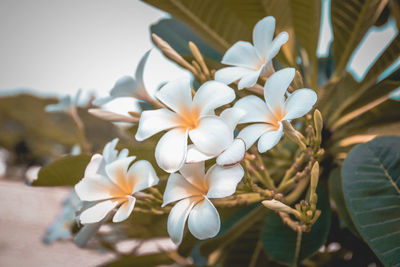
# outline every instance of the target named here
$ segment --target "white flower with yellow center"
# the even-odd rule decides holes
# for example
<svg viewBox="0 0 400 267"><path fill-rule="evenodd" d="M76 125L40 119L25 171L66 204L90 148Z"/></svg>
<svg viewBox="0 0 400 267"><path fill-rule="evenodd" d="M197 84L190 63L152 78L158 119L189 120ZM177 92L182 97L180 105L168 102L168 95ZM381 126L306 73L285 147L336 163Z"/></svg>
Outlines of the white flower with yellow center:
<svg viewBox="0 0 400 267"><path fill-rule="evenodd" d="M283 135L283 128L282 121L289 121L303 116L310 111L317 100L317 95L312 89L299 89L295 91L286 98L287 89L291 83L295 75L295 69L291 68L285 68L273 74L267 81L264 88L265 103L262 99L253 95L247 96L241 99L235 103L234 107L242 109L248 113L241 119L239 123L255 123L243 128L237 136L245 141L247 150L259 139L258 146L259 152L263 153L275 146L279 141Z"/></svg>
<svg viewBox="0 0 400 267"><path fill-rule="evenodd" d="M149 187L156 185L159 180L152 166L148 161L140 160L131 165L135 158L134 156L127 157L128 151L124 150L119 153L114 149L117 139L107 145L102 155L98 154L94 154L85 171L84 177L79 183L75 185L75 190L79 198L83 201L89 202L89 207L83 210L80 214L79 219L82 224L90 224L100 222L116 208L118 209L113 217L113 222L120 222L128 218L133 210L136 200L134 194Z"/></svg>
<svg viewBox="0 0 400 267"><path fill-rule="evenodd" d="M210 200L210 198L223 198L232 195L235 191L237 185L244 175L244 171L240 164L229 167L223 167L218 165L214 165L205 173L204 161L199 163L185 164L179 172L171 174L168 180L164 195L163 207L172 202L178 201L172 209L169 215L167 226L169 235L175 244L181 244L186 221L188 219L188 227L190 232L198 239L205 239L214 237L218 234L220 227L220 218L218 212Z"/></svg>
<svg viewBox="0 0 400 267"><path fill-rule="evenodd" d="M218 70L215 75L215 80L228 84L235 82L239 80L238 86L239 90L245 88L251 87L255 85L260 75L268 76L275 71L274 70L272 60L278 53L282 45L288 41L289 36L287 32L281 32L274 40L273 38L275 30L275 20L273 16L268 16L259 21L255 26L253 32L253 39L254 47L250 42L239 41L229 48L222 59L222 64L231 65L234 67L228 67Z"/></svg>
<svg viewBox="0 0 400 267"><path fill-rule="evenodd" d="M107 103L117 98L122 97L132 97L140 100L144 100L148 101L152 98L148 93L144 84L144 78L143 80L144 73L144 69L148 58L150 54L151 50L148 50L145 54L141 59L137 67L135 74L135 78L128 76L124 76L119 79L115 84L111 90L109 96L97 99L92 103L99 106Z"/></svg>
<svg viewBox="0 0 400 267"><path fill-rule="evenodd" d="M214 115L214 110L219 107L229 103L234 100L235 96L234 90L222 83L214 81L209 81L203 84L197 91L192 100L192 96L189 79L182 79L166 83L155 96L170 109L164 108L155 110L143 111L140 118L136 139L141 141L146 139L161 131L168 130L161 138L158 143L155 150L155 157L158 164L162 169L170 173L175 172L181 168L185 162L187 153L188 137L198 150L206 154L211 155L218 154L228 146L233 138L233 131L222 118Z"/></svg>
<svg viewBox="0 0 400 267"><path fill-rule="evenodd" d="M211 159L216 157L216 161L218 165L225 166L233 165L239 162L244 158L246 150L245 142L241 139L237 138L234 139L233 135L231 136L226 136L226 138L229 138L226 143L226 147L221 147L222 151L215 151L215 154L207 154L203 153L193 144L188 146L188 150L186 159L186 163L194 163ZM237 124L240 120L246 113L245 111L237 108L227 108L221 113L219 117L223 119L230 128L233 133Z"/></svg>

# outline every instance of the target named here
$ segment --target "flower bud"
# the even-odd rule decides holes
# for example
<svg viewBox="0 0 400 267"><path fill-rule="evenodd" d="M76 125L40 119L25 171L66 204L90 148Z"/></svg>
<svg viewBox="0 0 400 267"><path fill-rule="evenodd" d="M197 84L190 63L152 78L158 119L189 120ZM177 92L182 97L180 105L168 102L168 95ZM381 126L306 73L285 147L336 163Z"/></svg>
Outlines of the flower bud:
<svg viewBox="0 0 400 267"><path fill-rule="evenodd" d="M296 215L299 212L295 210L281 202L274 199L271 200L266 200L262 201L262 204L266 207L270 209L275 211L279 211L289 213Z"/></svg>
<svg viewBox="0 0 400 267"><path fill-rule="evenodd" d="M290 139L298 144L302 150L306 150L305 139L303 135L293 128L289 121L282 121L285 133Z"/></svg>
<svg viewBox="0 0 400 267"><path fill-rule="evenodd" d="M314 112L314 117L313 115L314 120L314 124L316 137L316 142L318 146L320 145L321 141L321 134L323 126L323 121L322 116L319 110L317 108Z"/></svg>

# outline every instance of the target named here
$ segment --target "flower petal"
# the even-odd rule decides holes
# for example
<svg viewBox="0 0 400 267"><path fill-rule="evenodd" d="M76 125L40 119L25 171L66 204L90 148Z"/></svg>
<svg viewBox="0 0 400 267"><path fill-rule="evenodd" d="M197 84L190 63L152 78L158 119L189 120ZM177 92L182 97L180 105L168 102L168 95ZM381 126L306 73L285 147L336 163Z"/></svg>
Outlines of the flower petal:
<svg viewBox="0 0 400 267"><path fill-rule="evenodd" d="M243 160L246 151L246 147L245 143L242 139L236 138L228 148L222 153L218 156L216 161L218 165L224 166L231 165L235 164Z"/></svg>
<svg viewBox="0 0 400 267"><path fill-rule="evenodd" d="M167 106L171 109L179 114L185 113L185 111L190 110L192 106L192 97L190 84L190 80L187 78L180 79L169 82L165 85L156 93L156 97Z"/></svg>
<svg viewBox="0 0 400 267"><path fill-rule="evenodd" d="M227 65L232 65L240 67L249 68L255 70L262 64L262 60L258 54L258 53L254 46L248 42L238 41L231 47L227 50L221 62Z"/></svg>
<svg viewBox="0 0 400 267"><path fill-rule="evenodd" d="M268 131L272 129L272 128L273 127L268 124L262 123L258 123L256 124L250 125L241 130L238 135L237 138L243 139L246 145L246 150L248 150L257 140L261 135Z"/></svg>
<svg viewBox="0 0 400 267"><path fill-rule="evenodd" d="M201 152L212 155L218 155L232 143L233 139L233 132L230 128L224 121L224 120L216 116L208 116L200 119L198 127L190 131L189 134L190 138L193 143Z"/></svg>
<svg viewBox="0 0 400 267"><path fill-rule="evenodd" d="M95 235L97 233L103 222L101 220L101 222L90 224L84 225L79 231L74 238L74 242L76 245L81 247L86 245L89 239Z"/></svg>
<svg viewBox="0 0 400 267"><path fill-rule="evenodd" d="M83 224L87 224L99 222L113 209L120 203L120 200L107 200L98 203L85 210L81 213L79 218L81 223Z"/></svg>
<svg viewBox="0 0 400 267"><path fill-rule="evenodd" d="M113 98L120 97L134 97L137 93L138 87L137 81L136 81L130 76L124 76L119 79L118 79L113 87L110 92L110 96L115 97Z"/></svg>
<svg viewBox="0 0 400 267"><path fill-rule="evenodd" d="M258 143L258 151L261 153L263 153L272 148L278 143L283 135L283 128L281 124L278 130L265 132L260 138L259 142Z"/></svg>
<svg viewBox="0 0 400 267"><path fill-rule="evenodd" d="M282 119L286 120L290 120L298 118L303 116L308 113L316 102L317 100L317 95L313 90L309 89L300 89L295 91L288 97L288 98L285 103L286 114L284 118Z"/></svg>
<svg viewBox="0 0 400 267"><path fill-rule="evenodd" d="M105 168L107 175L113 183L119 187L124 194L125 195L130 195L132 191L133 186L133 182L128 179L127 173L128 167L132 162L135 158L133 155L132 157L130 157L119 159L109 164L107 164Z"/></svg>
<svg viewBox="0 0 400 267"><path fill-rule="evenodd" d="M85 170L84 177L95 177L97 176L97 172L101 163L103 159L103 156L99 154L94 154L92 157Z"/></svg>
<svg viewBox="0 0 400 267"><path fill-rule="evenodd" d="M193 207L195 203L202 199L201 197L190 197L192 198L187 198L180 201L171 209L168 219L167 225L167 229L170 236L173 242L177 245L181 243L183 235L186 220Z"/></svg>
<svg viewBox="0 0 400 267"><path fill-rule="evenodd" d="M179 118L177 114L167 109L159 109L153 110L143 111L141 115L137 132L135 136L136 140L142 141L161 131L176 127L179 125Z"/></svg>
<svg viewBox="0 0 400 267"><path fill-rule="evenodd" d="M266 82L264 88L264 96L267 104L270 109L275 115L277 120L281 119L282 112L284 111L285 94L289 85L290 85L295 75L295 68L286 68L276 72L272 75L269 78Z"/></svg>
<svg viewBox="0 0 400 267"><path fill-rule="evenodd" d="M213 237L217 235L220 229L220 218L218 212L212 203L206 198L202 201L201 201L194 206L189 215L188 223L188 227L191 233L198 239L202 240Z"/></svg>
<svg viewBox="0 0 400 267"><path fill-rule="evenodd" d="M215 157L215 155L209 155L204 153L197 149L195 145L192 144L188 146L188 147L186 159L186 163L195 163L208 160Z"/></svg>
<svg viewBox="0 0 400 267"><path fill-rule="evenodd" d="M116 223L122 222L128 218L132 212L134 208L136 200L136 198L132 196L127 196L127 200L123 202L121 206L118 209L113 218L113 222Z"/></svg>
<svg viewBox="0 0 400 267"><path fill-rule="evenodd" d="M191 163L184 164L182 168L179 171L186 180L190 182L194 186L202 191L207 191L208 187L205 181L205 165L204 160L203 162Z"/></svg>
<svg viewBox="0 0 400 267"><path fill-rule="evenodd" d="M273 59L279 52L282 45L283 45L288 41L289 37L288 33L286 32L281 32L272 42L272 43L270 46L266 56L265 61L267 63Z"/></svg>
<svg viewBox="0 0 400 267"><path fill-rule="evenodd" d="M170 203L183 199L188 198L194 196L201 196L202 194L199 190L198 188L197 188L182 176L181 174L177 173L172 173L169 177L166 188L165 189L163 197L163 201L162 208Z"/></svg>
<svg viewBox="0 0 400 267"><path fill-rule="evenodd" d="M132 193L133 194L137 192L158 184L159 180L155 171L151 163L145 160L140 160L136 162L129 168L127 176L128 176L128 179L133 186Z"/></svg>
<svg viewBox="0 0 400 267"><path fill-rule="evenodd" d="M206 197L213 198L223 198L231 195L235 193L237 184L240 182L244 175L244 170L240 164L236 164L228 167L223 167L218 165L214 165L207 171L206 178L209 184L209 190Z"/></svg>
<svg viewBox="0 0 400 267"><path fill-rule="evenodd" d="M266 122L274 118L274 115L268 109L266 104L262 99L258 97L253 95L249 95L240 99L235 103L234 108L238 108L243 110L247 112L246 113L241 119L238 123L260 122Z"/></svg>
<svg viewBox="0 0 400 267"><path fill-rule="evenodd" d="M238 84L238 89L240 90L244 88L248 88L253 86L257 83L258 77L259 77L262 70L261 66L259 69L251 72L242 77Z"/></svg>
<svg viewBox="0 0 400 267"><path fill-rule="evenodd" d="M230 125L231 130L233 131L236 127L239 121L245 116L247 112L245 110L235 107L231 107L233 108L228 108L221 112L223 113L220 114L220 118L222 118L229 127Z"/></svg>
<svg viewBox="0 0 400 267"><path fill-rule="evenodd" d="M136 97L140 99L147 98L148 96L148 94L145 87L143 78L144 76L144 69L148 58L150 54L151 50L148 50L143 56L139 62L135 72L135 76L136 82L138 86L137 90L137 94Z"/></svg>
<svg viewBox="0 0 400 267"><path fill-rule="evenodd" d="M84 178L77 184L75 186L75 190L80 200L85 201L95 201L102 200L124 195L120 188L117 186L106 177L99 175L95 176L97 177Z"/></svg>
<svg viewBox="0 0 400 267"><path fill-rule="evenodd" d="M257 22L257 23L254 28L253 33L253 41L254 45L258 52L261 57L265 59L268 51L271 45L275 30L275 21L274 17L270 16L268 16Z"/></svg>
<svg viewBox="0 0 400 267"><path fill-rule="evenodd" d="M226 67L216 71L215 76L215 80L221 82L225 84L230 84L237 81L243 77L253 71L249 69L241 67Z"/></svg>
<svg viewBox="0 0 400 267"><path fill-rule="evenodd" d="M225 84L220 82L214 81L208 81L199 88L194 96L193 100L193 104L200 109L200 115L207 114L217 108L233 101L236 96L234 90Z"/></svg>
<svg viewBox="0 0 400 267"><path fill-rule="evenodd" d="M116 150L116 146L120 139L116 138L109 142L105 145L102 153L104 160L106 163L110 163L116 160L117 159L118 151Z"/></svg>
<svg viewBox="0 0 400 267"><path fill-rule="evenodd" d="M162 136L157 145L155 151L155 157L158 165L165 171L170 173L175 172L181 168L184 163L186 158L187 148L188 130L180 128L176 128L169 131Z"/></svg>

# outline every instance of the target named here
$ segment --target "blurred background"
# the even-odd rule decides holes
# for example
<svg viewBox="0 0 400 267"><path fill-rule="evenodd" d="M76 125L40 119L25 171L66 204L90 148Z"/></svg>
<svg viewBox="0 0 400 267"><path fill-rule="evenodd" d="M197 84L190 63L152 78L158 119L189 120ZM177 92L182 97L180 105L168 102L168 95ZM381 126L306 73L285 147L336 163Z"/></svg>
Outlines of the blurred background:
<svg viewBox="0 0 400 267"><path fill-rule="evenodd" d="M95 266L112 258L111 254L91 248L81 250L70 241L47 245L42 242L47 229L59 214L64 200L69 194L70 189L58 188L34 188L26 186L36 175L41 166L58 156L71 153L77 144L77 134L70 119L64 114L50 114L43 112L46 105L56 103L60 97L67 95L74 96L81 88L83 93L79 105L86 106L96 97L106 96L117 80L124 75L133 75L140 59L146 51L153 48L149 27L169 15L142 2L134 0L66 0L0 0L0 193L0 266L14 266L26 264L33 266L65 266L76 265ZM371 65L398 33L395 21L390 17L385 23L371 28L353 55L347 69L357 81L361 81ZM163 82L185 76L190 76L188 72L167 60L157 49L153 49L145 68L144 81L149 91L154 92ZM89 116L86 111L81 117L89 126L87 130L95 149L100 150L105 142L119 136L130 138L104 122ZM332 38L332 33L329 16L330 0L323 0L322 24L317 56L323 58L327 56ZM122 114L139 109L133 99L118 99L106 105L105 109L116 111ZM382 79L392 73L400 64L398 60L379 77ZM100 128L113 130L95 131Z"/></svg>

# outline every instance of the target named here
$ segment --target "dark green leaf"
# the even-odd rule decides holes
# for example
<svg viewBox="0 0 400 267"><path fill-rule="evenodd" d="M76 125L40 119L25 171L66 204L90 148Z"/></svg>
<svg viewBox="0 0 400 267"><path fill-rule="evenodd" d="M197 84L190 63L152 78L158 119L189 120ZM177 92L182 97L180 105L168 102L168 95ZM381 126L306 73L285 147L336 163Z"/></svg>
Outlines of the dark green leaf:
<svg viewBox="0 0 400 267"><path fill-rule="evenodd" d="M81 154L76 156L67 156L54 161L48 165L43 167L39 172L38 177L32 184L34 186L73 186L77 183L83 178L86 167L89 162L91 157L88 155Z"/></svg>
<svg viewBox="0 0 400 267"><path fill-rule="evenodd" d="M344 196L347 207L351 217L359 233L384 264L388 266L394 266L400 264L400 180L400 138L396 137L387 136L377 138L367 143L358 145L350 152L345 161L342 170L342 183Z"/></svg>
<svg viewBox="0 0 400 267"><path fill-rule="evenodd" d="M269 213L264 224L261 235L261 240L266 251L271 258L279 262L289 265L295 264L295 251L296 247L297 233L287 226L283 224L280 216L274 213ZM322 212L321 216L313 226L309 233L303 233L299 258L300 261L310 256L322 246L327 238L330 227L330 221L331 215L330 210L329 199L326 191L320 186L317 188L318 199L317 208L321 210Z"/></svg>

